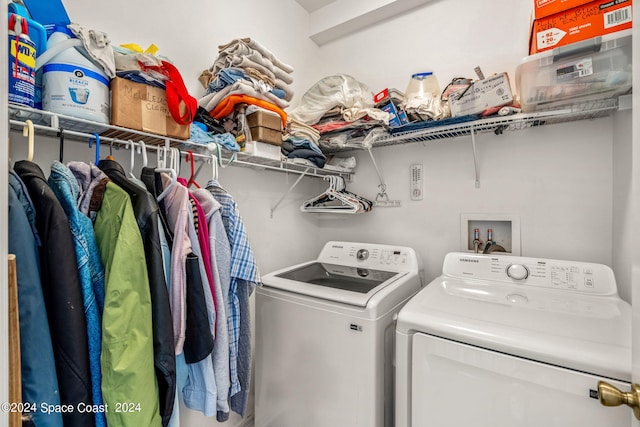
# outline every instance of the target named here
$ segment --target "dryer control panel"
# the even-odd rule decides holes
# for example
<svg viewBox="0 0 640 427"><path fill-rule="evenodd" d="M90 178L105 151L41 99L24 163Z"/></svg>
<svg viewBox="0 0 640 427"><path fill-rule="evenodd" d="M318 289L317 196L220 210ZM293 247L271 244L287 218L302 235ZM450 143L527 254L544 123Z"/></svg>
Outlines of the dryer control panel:
<svg viewBox="0 0 640 427"><path fill-rule="evenodd" d="M406 247L374 244L330 241L326 244L318 257L318 261L328 263L355 267L387 270L400 272L407 271L418 271L421 267L421 263L413 249Z"/></svg>
<svg viewBox="0 0 640 427"><path fill-rule="evenodd" d="M450 253L446 256L443 268L443 275L454 277L512 284L517 287L556 289L594 295L617 295L617 288L613 271L606 265L592 263L513 256L508 255L455 253Z"/></svg>

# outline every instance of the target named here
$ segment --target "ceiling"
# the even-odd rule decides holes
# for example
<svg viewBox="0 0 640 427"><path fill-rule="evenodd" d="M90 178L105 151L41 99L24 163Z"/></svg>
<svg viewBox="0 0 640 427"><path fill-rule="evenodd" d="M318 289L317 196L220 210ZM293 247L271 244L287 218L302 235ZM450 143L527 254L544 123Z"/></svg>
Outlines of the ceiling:
<svg viewBox="0 0 640 427"><path fill-rule="evenodd" d="M329 4L334 2L336 0L296 0L298 4L304 8L309 14Z"/></svg>

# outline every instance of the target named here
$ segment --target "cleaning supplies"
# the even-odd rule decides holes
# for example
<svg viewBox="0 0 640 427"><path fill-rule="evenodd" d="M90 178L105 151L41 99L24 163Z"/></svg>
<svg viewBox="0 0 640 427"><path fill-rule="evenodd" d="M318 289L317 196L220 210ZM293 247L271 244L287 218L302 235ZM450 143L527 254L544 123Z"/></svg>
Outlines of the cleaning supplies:
<svg viewBox="0 0 640 427"><path fill-rule="evenodd" d="M109 80L102 68L80 52L82 42L76 38L70 30L63 26L56 26L47 43L47 51L38 58L38 68L42 67L43 75L43 109L57 113L98 122L108 124L110 119Z"/></svg>
<svg viewBox="0 0 640 427"><path fill-rule="evenodd" d="M9 58L8 62L9 82L8 101L34 108L36 65L36 58L37 54L35 44L29 37L28 32L28 24L25 18L16 14L9 15Z"/></svg>

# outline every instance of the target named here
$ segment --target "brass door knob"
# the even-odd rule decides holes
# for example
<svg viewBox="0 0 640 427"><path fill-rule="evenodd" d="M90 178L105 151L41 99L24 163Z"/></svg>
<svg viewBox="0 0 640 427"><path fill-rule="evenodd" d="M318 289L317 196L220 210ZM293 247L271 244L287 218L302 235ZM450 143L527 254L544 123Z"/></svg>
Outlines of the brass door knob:
<svg viewBox="0 0 640 427"><path fill-rule="evenodd" d="M603 381L598 381L598 394L601 404L605 406L617 406L625 404L633 409L635 417L640 420L640 386L636 384L631 384L631 391L627 392L623 392L614 386Z"/></svg>

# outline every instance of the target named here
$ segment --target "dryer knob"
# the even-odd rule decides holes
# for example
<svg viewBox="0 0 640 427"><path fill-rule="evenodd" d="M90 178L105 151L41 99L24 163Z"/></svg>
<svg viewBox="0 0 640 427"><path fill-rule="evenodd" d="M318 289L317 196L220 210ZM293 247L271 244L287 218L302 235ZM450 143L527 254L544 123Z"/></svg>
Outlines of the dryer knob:
<svg viewBox="0 0 640 427"><path fill-rule="evenodd" d="M527 278L529 274L529 272L526 266L519 264L511 264L507 266L506 271L507 276L515 280L523 280Z"/></svg>

